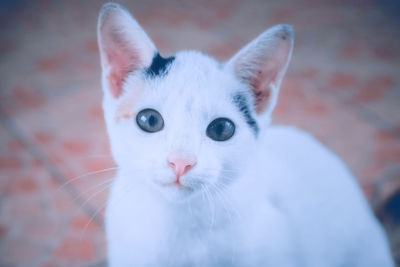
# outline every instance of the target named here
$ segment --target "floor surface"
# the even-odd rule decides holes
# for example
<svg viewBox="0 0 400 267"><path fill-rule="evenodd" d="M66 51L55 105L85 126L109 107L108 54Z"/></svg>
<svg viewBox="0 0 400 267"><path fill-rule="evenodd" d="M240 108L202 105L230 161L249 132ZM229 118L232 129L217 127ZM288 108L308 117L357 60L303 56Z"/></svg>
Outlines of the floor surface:
<svg viewBox="0 0 400 267"><path fill-rule="evenodd" d="M96 37L97 15L103 1L20 1L0 2L0 259L0 266L94 266L104 264L106 256L102 217L107 194L106 180L113 178L114 164L110 155L101 106L100 68ZM395 1L319 1L315 0L281 1L210 1L152 1L121 1L144 27L165 56L181 49L197 49L223 60L227 59L241 47L268 27L278 23L292 23L296 32L295 50L289 70L281 88L280 98L274 117L274 123L294 125L310 132L344 159L356 176L372 206L378 210L400 186L400 5ZM400 258L398 226L393 223L389 233L395 255Z"/></svg>

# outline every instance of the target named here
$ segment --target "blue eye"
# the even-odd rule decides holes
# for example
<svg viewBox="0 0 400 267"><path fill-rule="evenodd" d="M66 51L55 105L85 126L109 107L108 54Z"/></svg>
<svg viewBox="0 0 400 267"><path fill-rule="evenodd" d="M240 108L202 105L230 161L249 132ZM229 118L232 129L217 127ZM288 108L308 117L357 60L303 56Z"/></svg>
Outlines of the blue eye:
<svg viewBox="0 0 400 267"><path fill-rule="evenodd" d="M225 141L229 139L233 136L235 131L235 127L234 123L230 120L226 118L218 118L214 120L208 125L206 132L207 136L215 141Z"/></svg>
<svg viewBox="0 0 400 267"><path fill-rule="evenodd" d="M146 132L151 133L157 132L163 129L164 125L164 122L162 117L160 113L157 111L153 109L144 109L137 114L136 119L137 124L142 130Z"/></svg>

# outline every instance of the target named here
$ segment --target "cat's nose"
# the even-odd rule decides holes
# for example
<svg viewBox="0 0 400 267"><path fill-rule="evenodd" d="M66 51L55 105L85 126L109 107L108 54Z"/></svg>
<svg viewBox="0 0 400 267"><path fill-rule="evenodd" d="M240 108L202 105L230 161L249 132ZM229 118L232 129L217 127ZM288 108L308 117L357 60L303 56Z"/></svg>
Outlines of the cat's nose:
<svg viewBox="0 0 400 267"><path fill-rule="evenodd" d="M177 177L178 178L185 174L191 169L195 166L196 162L197 161L193 158L184 158L178 157L180 158L168 158L168 165L170 166Z"/></svg>

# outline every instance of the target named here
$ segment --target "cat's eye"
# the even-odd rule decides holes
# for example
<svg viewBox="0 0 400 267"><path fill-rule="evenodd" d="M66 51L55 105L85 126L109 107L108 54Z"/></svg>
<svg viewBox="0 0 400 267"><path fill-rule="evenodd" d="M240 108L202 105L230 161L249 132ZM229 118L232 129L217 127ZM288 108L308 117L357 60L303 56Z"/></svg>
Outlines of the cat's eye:
<svg viewBox="0 0 400 267"><path fill-rule="evenodd" d="M217 118L210 123L207 128L206 133L208 137L216 141L225 141L231 138L233 135L235 131L235 127L234 123L230 120L226 118Z"/></svg>
<svg viewBox="0 0 400 267"><path fill-rule="evenodd" d="M151 133L157 132L163 129L164 125L164 122L162 117L160 113L157 111L153 109L145 109L143 110L142 110L137 114L136 119L137 124L143 131Z"/></svg>

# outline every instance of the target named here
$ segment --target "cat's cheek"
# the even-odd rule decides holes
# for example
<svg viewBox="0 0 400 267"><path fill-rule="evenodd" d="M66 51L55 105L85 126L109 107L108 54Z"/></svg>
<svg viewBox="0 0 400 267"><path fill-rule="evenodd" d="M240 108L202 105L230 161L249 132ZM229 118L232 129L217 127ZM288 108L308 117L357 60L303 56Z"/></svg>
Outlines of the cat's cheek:
<svg viewBox="0 0 400 267"><path fill-rule="evenodd" d="M242 175L249 166L249 161L253 153L251 148L252 146L253 138L250 134L249 136L243 135L245 136L236 136L236 140L232 140L232 142L229 147L226 147L223 151L220 156L221 160L221 169L219 175L219 183L228 184L234 183L238 177Z"/></svg>
<svg viewBox="0 0 400 267"><path fill-rule="evenodd" d="M126 144L128 127L124 124L126 123L125 120L121 120L120 122L116 123L110 127L110 133L111 147L114 157L117 162L118 165L123 165L124 163L125 155L129 149Z"/></svg>
<svg viewBox="0 0 400 267"><path fill-rule="evenodd" d="M146 148L146 143L142 142L140 136L138 136L137 131L134 126L130 119L123 119L116 123L110 132L111 145L111 149L116 162L120 168L133 169L138 169L136 162L138 158L137 155L141 154Z"/></svg>

